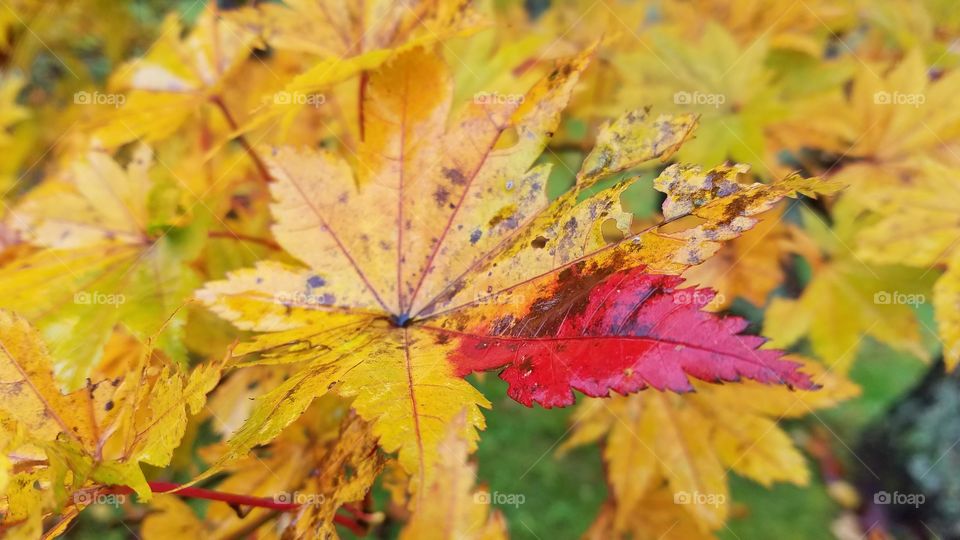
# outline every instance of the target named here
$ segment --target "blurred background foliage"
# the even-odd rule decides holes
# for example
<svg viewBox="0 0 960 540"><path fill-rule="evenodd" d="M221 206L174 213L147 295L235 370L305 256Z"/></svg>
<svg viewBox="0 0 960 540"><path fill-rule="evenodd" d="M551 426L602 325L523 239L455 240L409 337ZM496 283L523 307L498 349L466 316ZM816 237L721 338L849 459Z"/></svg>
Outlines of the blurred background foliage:
<svg viewBox="0 0 960 540"><path fill-rule="evenodd" d="M827 108L810 115L811 107L825 107L820 94L848 87L861 62L897 61L917 49L935 77L958 66L960 13L954 0L836 2L822 1L778 2L706 0L669 2L567 2L498 0L488 8L503 23L490 37L523 48L554 47L556 56L571 52L603 33L613 42L642 33L644 46L619 54L601 52L599 66L543 160L554 164L549 190L555 197L569 188L590 139L602 120L632 105L655 104L658 111L686 110L674 101L676 91L696 88L725 95L730 106L701 108L701 132L680 154L681 160L712 165L730 158L750 163L761 180L795 169L817 174L831 171L844 157L837 152L814 152L775 138L769 124L782 121L795 130L839 111ZM878 489L925 492L938 501L918 514L895 515L888 528L923 538L921 520L946 538L957 533L960 460L954 441L960 436L960 396L956 377L943 375L943 362L921 363L913 352L883 342L887 336L867 337L850 362L849 376L863 388L861 396L813 417L787 422L787 430L809 452L813 480L808 488L780 484L770 489L740 478L731 479L735 504L730 522L718 535L727 539L857 538L851 524L858 494ZM174 12L189 25L206 7L202 0L107 0L51 1L5 0L0 3L0 119L7 134L0 139L0 185L11 185L11 198L30 189L40 178L50 151L81 113L69 105L76 91L102 86L121 63L148 52L167 13ZM513 538L573 538L589 527L607 495L600 449L586 446L557 457L557 445L570 430L572 409L527 409L505 397L504 382L490 375L478 385L494 403L478 453L480 476L492 492L525 494L524 505L502 506ZM98 506L83 515L71 538L131 538L120 509ZM794 296L816 278L810 260L795 254L783 261L784 283L770 293L774 296ZM653 219L661 201L658 192L639 183L624 198L640 219ZM758 331L763 325L764 308L741 298L724 307L751 320ZM809 211L829 222L828 209L789 206L785 222L800 226ZM934 333L924 331L917 348L935 360L941 347ZM922 328L936 328L933 311L926 303L913 311ZM659 31L660 23L683 20L682 32ZM815 357L816 347L804 338L794 348ZM220 1L221 9L248 3ZM872 469L883 470L882 481L872 475Z"/></svg>

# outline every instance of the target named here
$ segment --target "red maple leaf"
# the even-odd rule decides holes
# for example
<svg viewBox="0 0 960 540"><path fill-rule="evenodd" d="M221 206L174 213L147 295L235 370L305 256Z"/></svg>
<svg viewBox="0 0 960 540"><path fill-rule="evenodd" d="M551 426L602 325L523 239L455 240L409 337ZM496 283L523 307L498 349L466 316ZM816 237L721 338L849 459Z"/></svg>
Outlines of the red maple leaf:
<svg viewBox="0 0 960 540"><path fill-rule="evenodd" d="M722 317L702 309L715 297L711 289L680 288L682 277L647 273L640 267L600 277L582 273L582 267L575 265L558 274L558 292L535 299L524 316L504 315L476 329L461 331L444 328L437 331L454 333L462 337L454 362L461 377L471 372L503 368L499 376L509 384L509 396L529 407L535 402L547 407L565 406L574 402L572 388L592 397L608 396L610 389L625 395L648 387L685 393L693 390L688 376L711 382L736 381L744 377L766 383L776 383L804 389L816 388L809 376L796 370L800 364L782 359L783 351L759 348L767 340L758 336L741 334L749 322L734 316Z"/></svg>

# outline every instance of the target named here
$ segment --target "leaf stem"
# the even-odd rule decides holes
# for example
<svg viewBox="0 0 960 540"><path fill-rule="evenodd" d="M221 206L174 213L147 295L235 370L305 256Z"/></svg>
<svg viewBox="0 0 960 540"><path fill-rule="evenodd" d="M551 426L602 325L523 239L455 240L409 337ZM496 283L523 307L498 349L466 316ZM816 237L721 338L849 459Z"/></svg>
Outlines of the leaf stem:
<svg viewBox="0 0 960 540"><path fill-rule="evenodd" d="M213 490L191 486L183 487L178 483L158 481L151 481L147 483L153 493L164 493L175 494L183 497L204 499L224 502L233 505L240 505L271 509L285 512L298 509L301 505L296 503L278 501L273 498L257 497L239 494L225 493Z"/></svg>
<svg viewBox="0 0 960 540"><path fill-rule="evenodd" d="M254 162L260 174L265 182L270 182L272 178L265 164L247 139L243 134L239 134L236 138L249 156ZM208 99L221 111L231 130L235 132L239 126L232 114L230 112L222 98L218 95L213 95Z"/></svg>
<svg viewBox="0 0 960 540"><path fill-rule="evenodd" d="M281 246L274 241L270 239L253 236L235 232L230 230L217 230L213 231L208 231L208 238L218 238L229 239L246 242L255 243L263 246L275 251L282 251Z"/></svg>
<svg viewBox="0 0 960 540"><path fill-rule="evenodd" d="M269 509L280 512L288 512L298 510L302 505L297 503L289 502L280 502L273 498L259 497L230 493L226 493L214 490L189 486L185 487L178 483L161 481L149 481L148 485L153 493L177 495L182 497L202 499L223 502L233 506L246 506ZM359 521L346 516L335 514L333 519L334 523L343 526L358 536L365 536L368 531L368 524ZM117 493L133 493L132 489L125 486L110 487L110 491Z"/></svg>

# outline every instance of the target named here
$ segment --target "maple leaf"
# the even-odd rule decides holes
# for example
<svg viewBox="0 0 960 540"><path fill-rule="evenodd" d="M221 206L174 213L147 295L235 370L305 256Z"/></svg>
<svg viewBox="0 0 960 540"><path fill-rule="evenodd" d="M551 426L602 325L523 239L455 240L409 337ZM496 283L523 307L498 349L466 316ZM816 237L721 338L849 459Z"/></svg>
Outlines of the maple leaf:
<svg viewBox="0 0 960 540"><path fill-rule="evenodd" d="M58 177L50 179L31 192L12 212L11 225L30 244L42 248L14 259L0 268L0 296L3 308L15 310L37 324L52 347L59 374L71 389L82 385L118 322L143 339L156 335L157 346L177 359L185 359L186 352L180 340L187 313L179 310L198 282L195 272L184 264L196 256L199 235L205 233L203 219L185 225L156 202L171 193L171 185L151 180L152 152L147 146L138 146L125 170L104 152L92 151L77 159Z"/></svg>
<svg viewBox="0 0 960 540"><path fill-rule="evenodd" d="M773 122L787 117L789 113L779 81L775 79L775 73L765 63L769 48L768 40L762 39L747 46L739 45L729 31L711 21L696 40L660 28L644 38L645 47L622 52L612 57L612 61L626 81L618 93L617 103L629 106L639 103L651 103L668 112L695 112L701 115L701 128L697 136L679 152L679 160L708 166L729 159L750 164L765 176L770 176L767 163L774 163L765 127Z"/></svg>
<svg viewBox="0 0 960 540"><path fill-rule="evenodd" d="M719 528L726 521L730 497L726 481L727 471L731 470L767 486L779 480L805 486L809 478L804 458L795 448L789 436L777 426L777 419L798 418L817 409L828 407L859 394L859 388L842 377L829 373L815 362L803 360L804 367L823 388L816 392L791 392L782 387L770 386L750 381L735 386L696 384L696 393L681 395L646 393L606 400L587 400L576 410L571 436L560 448L561 453L605 436L604 458L614 500L608 525L620 530L644 530L635 514L645 512L650 498L658 499L658 486L665 479L674 497L689 512L689 516L701 532Z"/></svg>
<svg viewBox="0 0 960 540"><path fill-rule="evenodd" d="M0 119L0 148L8 146L12 141L8 131L12 126L26 118L30 115L29 111L24 107L17 104L16 101L18 93L22 90L24 83L23 78L16 74L9 74L3 73L0 77Z"/></svg>
<svg viewBox="0 0 960 540"><path fill-rule="evenodd" d="M337 538L334 522L337 510L346 504L361 501L370 489L383 464L382 456L378 454L376 441L367 424L348 411L348 403L331 395L316 401L301 418L287 429L265 450L232 463L223 470L225 477L216 485L219 492L240 493L271 499L275 502L300 505L290 511L291 521L284 528L283 537L304 538ZM151 500L151 506L158 511L145 521L141 532L146 539L169 538L173 531L182 530L183 538L229 537L252 529L264 534L275 534L275 524L265 524L265 520L276 511L266 508L253 508L241 513L226 505L214 504L200 517L174 497L161 495ZM199 450L204 459L214 461L223 449L221 443ZM212 399L224 388L218 388Z"/></svg>
<svg viewBox="0 0 960 540"><path fill-rule="evenodd" d="M960 256L955 256L944 273L935 284L933 302L940 336L943 341L943 352L945 364L948 371L953 371L960 362Z"/></svg>
<svg viewBox="0 0 960 540"><path fill-rule="evenodd" d="M322 57L344 59L373 51L393 49L409 41L418 41L418 38L439 39L445 35L453 35L463 30L481 24L478 15L473 9L471 0L447 0L436 2L409 0L402 2L377 1L360 4L343 4L334 0L289 0L283 4L266 4L227 12L226 17L245 27L262 35L264 40L274 48L309 53Z"/></svg>
<svg viewBox="0 0 960 540"><path fill-rule="evenodd" d="M960 132L960 118L943 110L960 81L954 71L931 81L921 51L912 50L886 72L876 65L864 65L854 79L849 96L837 94L832 101L815 102L803 127L795 132L793 145L816 146L852 158L832 176L850 187L844 202L846 208L857 207L869 211L877 221L854 232L840 232L842 243L827 242L850 263L846 265L830 265L837 269L836 279L816 280L804 295L806 306L798 311L793 303L778 300L772 303L765 328L780 347L797 339L810 328L817 354L842 361L842 369L856 353L860 332L926 359L927 355L919 344L919 330L909 306L901 303L876 303L870 296L874 294L906 295L923 299L926 287L912 283L926 276L928 267L948 261L956 229L942 208L943 190L953 190L940 176L950 174L953 149L947 142ZM948 367L956 364L958 358L949 277L935 289L934 304L945 346ZM823 305L813 299L848 297L839 307L843 315L829 323L821 317ZM910 265L924 269L917 273L871 269L848 256L853 249L862 261L887 265ZM831 282L851 285L832 290ZM840 111L829 116L815 110ZM851 314L850 306L860 306Z"/></svg>
<svg viewBox="0 0 960 540"><path fill-rule="evenodd" d="M944 345L944 354L948 369L953 369L960 360L960 328L956 320L956 305L957 291L955 262L960 251L955 248L960 229L956 221L956 167L931 158L917 160L917 175L911 182L892 185L864 187L862 191L870 195L857 199L873 216L872 223L859 231L856 237L857 254L873 264L901 264L919 268L925 273L934 266L947 265L947 270L934 287L933 303ZM898 291L903 294L909 291Z"/></svg>
<svg viewBox="0 0 960 540"><path fill-rule="evenodd" d="M730 306L738 296L757 306L764 306L770 293L781 284L784 276L782 265L786 256L789 237L788 229L783 220L783 208L778 208L764 215L755 227L724 246L714 257L684 273L687 282L693 285L710 287L719 293L709 307L716 309L723 309Z"/></svg>
<svg viewBox="0 0 960 540"><path fill-rule="evenodd" d="M758 349L764 339L740 334L748 322L734 317L721 319L701 309L713 299L712 291L678 287L683 278L646 273L643 267L606 275L602 268L575 265L563 271L549 289L540 284L540 294L532 297L527 313L519 317L488 306L461 309L432 328L462 340L454 361L461 375L508 366L500 376L510 384L508 395L525 405L564 406L573 403L573 389L591 396L606 396L611 389L625 395L648 387L679 392L692 391L688 375L711 381L736 381L743 378L807 388L812 385L806 375L794 371L797 365L779 359L781 352ZM604 358L604 362L577 362L578 358Z"/></svg>
<svg viewBox="0 0 960 540"><path fill-rule="evenodd" d="M691 33L701 31L706 21L715 21L727 28L736 39L747 46L767 36L772 48L802 52L814 57L821 56L826 40L853 26L856 22L853 4L823 0L815 0L801 4L785 4L772 0L689 0L665 5L665 18L673 24L689 23L681 27Z"/></svg>
<svg viewBox="0 0 960 540"><path fill-rule="evenodd" d="M955 35L960 28L960 22L953 4L948 0L927 0L913 4L903 4L894 0L880 0L861 6L861 17L869 30L864 37L864 42L858 48L858 55L867 58L884 58L897 57L904 51L921 50L924 54L935 66L953 67L957 64L949 55L950 41L946 36Z"/></svg>
<svg viewBox="0 0 960 540"><path fill-rule="evenodd" d="M140 138L151 142L169 137L202 107L211 103L211 98L217 96L249 54L257 42L254 34L216 15L215 8L209 8L202 13L189 33L185 35L177 16L172 14L165 19L159 38L146 55L118 68L110 80L110 88L115 92L126 92L122 104L115 111L98 120L99 125L94 129L94 137L106 147L115 147Z"/></svg>
<svg viewBox="0 0 960 540"><path fill-rule="evenodd" d="M366 73L377 68L397 55L419 47L425 47L458 36L469 35L484 25L484 20L474 9L472 0L444 0L440 1L410 0L399 2L379 0L357 4L349 4L328 0L296 0L285 5L269 4L227 12L226 17L251 32L261 35L266 42L276 49L319 56L319 60L287 82L270 103L256 111L250 121L240 128L241 133L257 128L282 114L288 122L303 109L306 99L299 100L292 97L311 95L361 74L359 84L361 96L366 90ZM361 99L359 116L363 116Z"/></svg>
<svg viewBox="0 0 960 540"><path fill-rule="evenodd" d="M465 429L466 413L460 413L451 421L446 437L440 442L436 481L426 488L424 503L418 505L412 517L399 536L401 540L433 539L438 540L451 540L463 538L474 538L486 540L507 539L506 525L501 514L495 510L491 511L489 494L482 490L475 490L476 466L469 463L470 444L460 434Z"/></svg>
<svg viewBox="0 0 960 540"><path fill-rule="evenodd" d="M293 537L329 537L335 535L333 522L336 510L347 502L361 501L371 488L383 465L382 457L378 455L376 438L366 424L355 416L350 416L344 423L337 438L329 444L330 448L322 460L318 473L313 475L305 485L306 492L320 495L319 502L303 505L294 522L284 533ZM339 475L342 470L351 471L349 475Z"/></svg>
<svg viewBox="0 0 960 540"><path fill-rule="evenodd" d="M467 423L461 436L474 445L483 421L479 408L490 404L461 377L473 371L505 368L503 378L513 379L510 393L524 403L569 404L573 388L595 395L653 387L688 391L687 374L713 381L744 377L810 388L811 381L773 351L756 351L763 339L738 335L746 324L738 319L721 320L700 311L701 302L676 302L676 278L646 274L639 267L679 271L708 257L722 241L735 237L756 223L753 217L786 196L832 188L816 180L789 179L769 187L735 183L742 166L704 172L697 168L669 168L662 182L688 186L677 198L690 197L686 213L672 210L671 219L692 218L696 223L676 231L654 229L607 245L599 228L607 218L627 232L632 216L620 207L619 196L630 183L581 199L579 190L550 203L545 194L546 167L532 166L553 130L591 51L563 62L519 100L511 103L469 105L448 122L450 85L443 62L426 50L405 54L371 75L366 95L366 133L354 179L347 162L328 152L275 149L267 160L274 178L274 236L285 249L309 266L308 270L267 262L206 285L198 298L239 327L264 333L234 352L261 355L251 363L300 364L300 369L274 390L258 398L249 420L231 439L229 459L271 439L316 397L330 390L353 400L353 408L371 423L385 451L399 451L399 462L415 476L414 487L430 483L438 445L451 418L467 405ZM694 125L691 116L653 118L637 110L606 126L577 177L582 189L603 178L673 152ZM564 364L567 371L544 388L535 385ZM521 344L539 359L528 363L516 353ZM654 326L655 313L670 316L670 325ZM630 287L603 300L624 279ZM518 134L503 144L501 134L509 130ZM728 179L721 194L712 181ZM572 313L570 323L562 324L564 311ZM591 304L595 317L581 309ZM583 339L566 339L583 331Z"/></svg>
<svg viewBox="0 0 960 540"><path fill-rule="evenodd" d="M870 196L857 197L856 203L870 211L874 219L856 234L856 253L866 260L878 264L901 264L923 268L945 263L951 258L956 249L956 240L960 232L960 226L954 217L958 209L957 200L958 188L954 179L957 173L956 167L928 158L918 158L917 170L918 174L912 182L891 185L863 186L857 193Z"/></svg>
<svg viewBox="0 0 960 540"><path fill-rule="evenodd" d="M641 510L625 514L626 522L617 522L618 508L613 504L608 502L600 510L596 518L582 538L586 540L605 540L611 538L631 538L639 540L714 540L716 536L702 530L695 521L676 501L674 494L668 488L664 487L644 497Z"/></svg>
<svg viewBox="0 0 960 540"><path fill-rule="evenodd" d="M0 147L5 154L4 164L0 165L0 188L4 193L8 192L15 177L16 168L19 164L16 150L17 142L11 135L11 131L20 123L31 115L27 109L17 103L17 97L22 89L25 82L22 77L15 73L1 73L0 78Z"/></svg>
<svg viewBox="0 0 960 540"><path fill-rule="evenodd" d="M200 539L205 537L209 538L201 520L197 518L190 506L176 495L158 495L151 502L152 513L148 514L140 528L140 535L146 540L166 538Z"/></svg>
<svg viewBox="0 0 960 540"><path fill-rule="evenodd" d="M791 250L801 254L812 267L814 276L797 299L779 296L772 298L765 316L763 332L778 347L788 347L804 336L809 336L813 352L834 369L842 373L848 372L860 349L864 335L925 360L929 357L912 307L927 297L934 276L923 271L902 266L868 264L852 251L859 224L851 201L845 198L834 208L834 227L830 230L820 217L809 211L803 212L804 230L792 228L793 244Z"/></svg>
<svg viewBox="0 0 960 540"><path fill-rule="evenodd" d="M935 80L931 80L922 54L915 50L906 53L900 62L863 64L853 78L849 93L838 87L828 96L819 96L805 105L797 104L797 114L792 121L784 121L777 127L778 137L788 149L798 150L803 147L817 148L841 157L845 161L830 177L850 187L847 195L862 201L869 200L872 187L895 186L923 174L918 163L924 158L944 154L945 143L960 133L960 115L948 106L960 85L960 72L952 71Z"/></svg>
<svg viewBox="0 0 960 540"><path fill-rule="evenodd" d="M39 336L23 318L0 310L0 389L5 397L0 408L5 420L4 431L13 423L19 436L13 452L7 454L8 461L23 468L12 475L5 491L8 512L4 517L5 524L39 532L41 514L67 502L75 507L84 507L92 499L82 496L104 485L125 485L133 488L142 499L149 500L151 492L140 469L140 463L161 467L168 465L186 427L188 412L195 415L203 405L206 395L219 379L222 361L207 364L187 374L175 366L154 359L149 348L145 348L134 365L129 366L122 377L102 380L70 393L62 393L52 371L52 362ZM62 515L62 522L68 523L77 513L73 512ZM54 494L55 504L51 504L49 492ZM72 472L72 480L67 480L67 471Z"/></svg>

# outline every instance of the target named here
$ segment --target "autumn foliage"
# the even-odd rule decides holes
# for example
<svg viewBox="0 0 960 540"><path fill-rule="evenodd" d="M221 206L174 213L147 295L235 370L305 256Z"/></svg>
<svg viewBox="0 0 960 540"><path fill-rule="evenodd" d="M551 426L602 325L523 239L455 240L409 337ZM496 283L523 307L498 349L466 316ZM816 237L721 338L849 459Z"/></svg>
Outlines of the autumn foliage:
<svg viewBox="0 0 960 540"><path fill-rule="evenodd" d="M960 330L956 160L956 57L941 46L960 21L937 17L941 5L930 1L923 33L907 40L893 1L858 10L856 3L704 0L676 2L555 1L541 11L516 2L296 0L202 5L152 21L119 19L142 33L85 23L90 13L130 18L123 4L85 0L57 15L28 0L4 6L0 90L0 185L7 194L0 227L0 480L3 535L27 538L66 536L99 504L122 508L118 522L145 538L319 538L398 534L402 538L502 538L514 532L478 475L474 457L493 405L506 401L481 382L499 376L508 397L539 414L577 404L556 454L562 459L581 445L600 444L607 497L589 530L568 532L595 538L710 538L738 516L727 478L732 473L766 486L811 483L809 430L787 431L779 423L824 411L860 394L849 374L864 337L924 360L942 353L948 369L957 365ZM52 78L29 66L48 52L64 71ZM69 38L87 33L102 46L94 55ZM937 331L916 310L931 295ZM91 55L110 67L97 73Z"/></svg>

